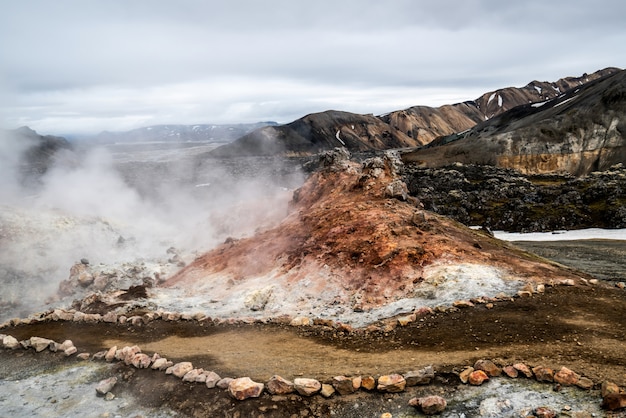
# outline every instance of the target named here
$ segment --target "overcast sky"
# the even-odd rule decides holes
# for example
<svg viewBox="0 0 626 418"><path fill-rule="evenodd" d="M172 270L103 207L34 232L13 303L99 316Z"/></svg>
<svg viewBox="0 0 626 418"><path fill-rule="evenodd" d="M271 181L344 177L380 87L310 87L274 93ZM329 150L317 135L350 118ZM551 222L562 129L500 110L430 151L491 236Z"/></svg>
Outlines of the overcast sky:
<svg viewBox="0 0 626 418"><path fill-rule="evenodd" d="M508 86L522 86L533 80L553 81L565 76L576 76L610 66L626 67L626 0L539 0L535 1L469 0L317 0L313 1L285 0L0 0L0 124L5 128L27 125L44 134L94 133L104 130L125 130L148 125L249 122L272 120L284 124L312 112L330 109L379 114L416 105L439 105L473 99L485 92Z"/></svg>

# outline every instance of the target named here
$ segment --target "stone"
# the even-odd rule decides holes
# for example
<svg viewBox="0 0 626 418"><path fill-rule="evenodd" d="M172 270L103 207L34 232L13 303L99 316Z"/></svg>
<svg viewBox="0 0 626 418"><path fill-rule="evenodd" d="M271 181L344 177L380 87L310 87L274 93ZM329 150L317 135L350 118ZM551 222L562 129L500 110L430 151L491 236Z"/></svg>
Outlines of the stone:
<svg viewBox="0 0 626 418"><path fill-rule="evenodd" d="M353 379L345 376L336 376L332 378L332 385L337 392L341 395L347 395L355 392L356 390L353 383Z"/></svg>
<svg viewBox="0 0 626 418"><path fill-rule="evenodd" d="M117 378L115 377L110 377L99 382L95 389L97 393L98 394L102 396L111 391L116 384L117 382Z"/></svg>
<svg viewBox="0 0 626 418"><path fill-rule="evenodd" d="M468 308L476 306L471 301L467 300L458 300L453 302L453 306L457 308Z"/></svg>
<svg viewBox="0 0 626 418"><path fill-rule="evenodd" d="M235 379L228 377L226 377L221 379L216 383L216 387L220 389L228 389L229 386L231 381Z"/></svg>
<svg viewBox="0 0 626 418"><path fill-rule="evenodd" d="M376 379L372 376L367 375L369 376L363 376L361 380L361 387L369 391L374 390L376 387L376 383L377 385Z"/></svg>
<svg viewBox="0 0 626 418"><path fill-rule="evenodd" d="M403 376L406 382L406 386L426 385L431 383L435 376L434 370L432 366L428 366L423 369L415 371L410 371L404 374Z"/></svg>
<svg viewBox="0 0 626 418"><path fill-rule="evenodd" d="M439 396L432 395L428 396L419 398L413 398L409 401L409 405L420 408L425 415L431 415L438 414L442 412L446 409L447 405L447 401L443 398Z"/></svg>
<svg viewBox="0 0 626 418"><path fill-rule="evenodd" d="M127 346L122 348L120 356L121 356L120 360L124 362L127 366L132 364L132 360L135 355L136 354L141 353L141 348L136 345L132 346Z"/></svg>
<svg viewBox="0 0 626 418"><path fill-rule="evenodd" d="M406 381L402 375L396 374L391 374L389 375L384 375L379 377L378 381L377 390L381 392L396 393L401 392L405 389L406 385Z"/></svg>
<svg viewBox="0 0 626 418"><path fill-rule="evenodd" d="M538 418L555 418L557 415L556 411L552 410L551 408L545 407L539 407L534 410L534 415Z"/></svg>
<svg viewBox="0 0 626 418"><path fill-rule="evenodd" d="M589 390L593 388L594 386L594 382L590 379L586 377L580 377L576 385L580 388L585 390Z"/></svg>
<svg viewBox="0 0 626 418"><path fill-rule="evenodd" d="M462 383L467 384L469 380L469 377L472 372L474 372L474 368L470 366L470 367L465 368L459 375L459 377Z"/></svg>
<svg viewBox="0 0 626 418"><path fill-rule="evenodd" d="M105 400L108 401L113 401L111 400L115 399L115 395L113 393L109 392L107 392L105 396Z"/></svg>
<svg viewBox="0 0 626 418"><path fill-rule="evenodd" d="M296 317L295 319L294 317L290 323L291 326L307 326L311 325L312 321L307 317Z"/></svg>
<svg viewBox="0 0 626 418"><path fill-rule="evenodd" d="M111 311L102 316L102 321L108 323L115 323L118 321L118 317L116 313Z"/></svg>
<svg viewBox="0 0 626 418"><path fill-rule="evenodd" d="M602 397L606 397L609 394L619 394L620 390L619 386L612 382L608 381L604 381L601 386L601 393Z"/></svg>
<svg viewBox="0 0 626 418"><path fill-rule="evenodd" d="M610 393L603 397L602 406L605 409L612 411L619 409L626 408L626 393Z"/></svg>
<svg viewBox="0 0 626 418"><path fill-rule="evenodd" d="M205 381L204 379L205 385L209 388L214 388L222 379L218 374L212 371L205 371L204 376L205 374Z"/></svg>
<svg viewBox="0 0 626 418"><path fill-rule="evenodd" d="M74 354L78 351L76 347L74 346L72 346L64 350L64 355L69 357L70 356Z"/></svg>
<svg viewBox="0 0 626 418"><path fill-rule="evenodd" d="M142 353L138 353L133 356L131 360L131 364L136 368L140 368L141 369L150 367L151 363L151 357L146 354Z"/></svg>
<svg viewBox="0 0 626 418"><path fill-rule="evenodd" d="M243 377L241 378L234 379L229 383L228 388L229 392L232 397L238 400L243 400L254 397L259 397L264 389L264 384L255 382L248 377Z"/></svg>
<svg viewBox="0 0 626 418"><path fill-rule="evenodd" d="M416 316L415 314L412 314L404 316L398 318L397 321L398 325L403 326L403 327L406 326L411 323L416 321Z"/></svg>
<svg viewBox="0 0 626 418"><path fill-rule="evenodd" d="M109 348L105 355L105 361L110 362L112 362L114 359L115 361L115 355L117 351L117 346L112 346L114 347Z"/></svg>
<svg viewBox="0 0 626 418"><path fill-rule="evenodd" d="M200 369L193 369L189 371L182 377L182 381L187 382L195 382L198 377L202 375L204 371L201 367ZM206 381L206 376L205 378L205 383Z"/></svg>
<svg viewBox="0 0 626 418"><path fill-rule="evenodd" d="M512 366L521 373L525 375L524 376L528 378L532 378L533 374L530 368L526 365L522 363L517 363Z"/></svg>
<svg viewBox="0 0 626 418"><path fill-rule="evenodd" d="M552 369L545 367L541 366L537 366L532 369L533 372L537 381L542 382L553 382L554 380L554 372Z"/></svg>
<svg viewBox="0 0 626 418"><path fill-rule="evenodd" d="M321 388L320 393L323 397L328 398L332 396L335 392L335 388L330 384L323 383Z"/></svg>
<svg viewBox="0 0 626 418"><path fill-rule="evenodd" d="M580 375L565 367L562 367L554 376L554 381L562 385L567 386L576 385L580 378Z"/></svg>
<svg viewBox="0 0 626 418"><path fill-rule="evenodd" d="M64 351L68 349L69 348L74 347L74 345L72 341L68 339L69 340L64 340L58 348L59 351Z"/></svg>
<svg viewBox="0 0 626 418"><path fill-rule="evenodd" d="M277 375L273 375L266 384L266 388L270 394L277 395L283 395L295 392L294 384L293 382L283 378Z"/></svg>
<svg viewBox="0 0 626 418"><path fill-rule="evenodd" d="M85 352L78 354L76 357L77 359L85 361L90 359L90 353Z"/></svg>
<svg viewBox="0 0 626 418"><path fill-rule="evenodd" d="M92 360L100 360L104 359L105 355L106 355L107 351L99 351L95 353L94 353L92 357Z"/></svg>
<svg viewBox="0 0 626 418"><path fill-rule="evenodd" d="M172 364L168 365L168 360L165 358L159 358L152 362L151 369L156 370L165 370L170 367L172 366Z"/></svg>
<svg viewBox="0 0 626 418"><path fill-rule="evenodd" d="M513 366L509 365L510 366L504 366L502 370L504 374L510 378L517 378L519 374L519 371L515 368Z"/></svg>
<svg viewBox="0 0 626 418"><path fill-rule="evenodd" d="M470 384L475 386L482 385L484 382L489 380L489 376L482 370L473 370L475 371L471 372L468 378L468 381Z"/></svg>
<svg viewBox="0 0 626 418"><path fill-rule="evenodd" d="M294 381L294 388L300 395L305 396L312 396L317 393L321 390L321 383L315 379L305 378L295 378Z"/></svg>
<svg viewBox="0 0 626 418"><path fill-rule="evenodd" d="M30 340L30 345L36 352L40 352L48 348L49 348L50 344L55 342L54 341L46 338L38 337L31 337Z"/></svg>
<svg viewBox="0 0 626 418"><path fill-rule="evenodd" d="M185 374L193 369L193 366L191 362L180 362L175 364L167 369L166 370L166 374L172 374L178 378L182 378Z"/></svg>
<svg viewBox="0 0 626 418"><path fill-rule="evenodd" d="M10 335L5 335L2 341L4 348L11 349L16 349L20 347L20 344L18 340L14 337Z"/></svg>
<svg viewBox="0 0 626 418"><path fill-rule="evenodd" d="M475 370L481 370L485 372L488 376L493 377L501 376L502 370L490 360L482 359L481 360L477 360L473 366Z"/></svg>

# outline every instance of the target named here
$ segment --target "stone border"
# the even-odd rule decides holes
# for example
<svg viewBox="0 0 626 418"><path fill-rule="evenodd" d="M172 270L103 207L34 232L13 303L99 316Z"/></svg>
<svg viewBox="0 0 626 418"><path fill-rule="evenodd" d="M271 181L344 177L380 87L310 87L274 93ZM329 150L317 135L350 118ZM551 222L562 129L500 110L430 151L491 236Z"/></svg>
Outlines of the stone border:
<svg viewBox="0 0 626 418"><path fill-rule="evenodd" d="M371 375L351 376L335 376L328 382L323 382L310 378L295 378L293 382L275 374L265 383L255 382L248 377L233 378L220 376L215 372L193 367L191 362L184 361L175 363L154 353L150 356L142 352L139 346L112 347L94 354L79 352L70 339L60 343L49 339L35 336L21 341L10 335L0 334L0 347L7 350L32 349L38 353L46 350L85 361L89 360L112 362L117 361L139 369L151 369L173 375L185 382L205 384L209 389L216 388L227 390L232 398L239 400L258 397L265 391L272 395L284 395L296 393L306 397L318 395L328 398L334 395L343 396L354 393L359 390L381 393L395 393L404 392L407 387L432 384L437 372L432 365L422 369L409 371L403 374L389 374L376 377ZM481 385L493 378L504 376L512 379L526 378L554 385L556 391L564 386L574 386L584 390L600 387L602 398L602 407L608 410L626 408L626 391L608 380L600 384L565 367L558 371L539 365L532 368L524 363L500 366L488 359L482 359L475 362L473 366L465 366L461 372L455 373L463 384ZM408 404L415 407L427 414L442 412L446 406L446 400L437 396L428 396L424 398L412 398ZM115 377L101 381L96 388L96 394L112 400L115 396L110 392L116 383Z"/></svg>

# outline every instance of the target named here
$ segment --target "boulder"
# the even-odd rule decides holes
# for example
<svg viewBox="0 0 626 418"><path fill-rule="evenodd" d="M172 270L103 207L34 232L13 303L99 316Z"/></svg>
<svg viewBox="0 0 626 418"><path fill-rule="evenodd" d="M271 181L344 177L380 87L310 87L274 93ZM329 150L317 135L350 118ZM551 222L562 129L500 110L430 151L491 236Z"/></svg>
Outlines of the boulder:
<svg viewBox="0 0 626 418"><path fill-rule="evenodd" d="M182 377L182 381L187 382L195 382L198 377L203 376L204 376L206 382L206 376L202 373L204 373L204 371L201 367L200 369L193 369L189 371Z"/></svg>
<svg viewBox="0 0 626 418"><path fill-rule="evenodd" d="M406 381L402 375L396 374L392 374L390 375L384 375L379 377L378 381L377 390L381 392L387 392L392 393L401 392L405 389Z"/></svg>
<svg viewBox="0 0 626 418"><path fill-rule="evenodd" d="M193 366L191 362L179 362L170 367L166 369L166 374L172 374L177 377L181 378L187 373L193 369Z"/></svg>
<svg viewBox="0 0 626 418"><path fill-rule="evenodd" d="M347 395L355 392L357 389L353 383L353 379L345 376L336 376L332 378L332 385L337 392L341 395ZM359 384L360 387L360 381Z"/></svg>
<svg viewBox="0 0 626 418"><path fill-rule="evenodd" d="M328 398L332 396L335 392L335 388L330 384L326 384L324 383L321 388L320 393L323 397Z"/></svg>
<svg viewBox="0 0 626 418"><path fill-rule="evenodd" d="M277 375L273 375L269 380L266 385L268 392L274 395L283 395L295 392L294 383Z"/></svg>
<svg viewBox="0 0 626 418"><path fill-rule="evenodd" d="M530 368L526 365L522 363L517 363L513 365L513 369L514 368L528 378L532 378L533 374Z"/></svg>
<svg viewBox="0 0 626 418"><path fill-rule="evenodd" d="M117 351L117 346L112 346L114 347L109 348L105 355L105 361L110 362L111 362L115 359L115 355Z"/></svg>
<svg viewBox="0 0 626 418"><path fill-rule="evenodd" d="M115 377L110 377L112 378L105 379L99 382L95 389L98 395L104 396L105 395L112 390L115 385L117 382L117 378Z"/></svg>
<svg viewBox="0 0 626 418"><path fill-rule="evenodd" d="M253 397L259 397L264 389L264 385L253 381L248 377L244 377L240 378L234 379L229 383L228 388L229 392L232 397L238 400L244 400Z"/></svg>
<svg viewBox="0 0 626 418"><path fill-rule="evenodd" d="M474 370L481 370L485 372L488 376L493 377L501 376L502 370L490 360L482 359L476 361L474 365Z"/></svg>
<svg viewBox="0 0 626 418"><path fill-rule="evenodd" d="M361 380L361 387L369 391L376 389L376 385L377 385L376 379L372 376L363 376Z"/></svg>
<svg viewBox="0 0 626 418"><path fill-rule="evenodd" d="M554 376L554 381L562 385L567 386L576 385L580 378L580 375L565 367L562 367Z"/></svg>
<svg viewBox="0 0 626 418"><path fill-rule="evenodd" d="M31 337L30 340L30 345L36 352L40 352L48 348L49 348L50 344L55 342L54 341L46 338L38 337Z"/></svg>
<svg viewBox="0 0 626 418"><path fill-rule="evenodd" d="M482 385L484 382L489 380L489 376L482 370L475 370L469 374L468 381L470 384L475 386Z"/></svg>
<svg viewBox="0 0 626 418"><path fill-rule="evenodd" d="M505 375L511 378L517 378L519 374L519 371L515 368L512 366L511 365L503 367L502 371L503 371Z"/></svg>
<svg viewBox="0 0 626 418"><path fill-rule="evenodd" d="M209 388L213 388L216 387L217 383L221 381L222 379L218 374L212 371L205 371L204 373L205 377L204 381L206 386Z"/></svg>
<svg viewBox="0 0 626 418"><path fill-rule="evenodd" d="M168 361L166 358L159 358L152 362L151 369L156 370L166 370L173 365L173 363Z"/></svg>
<svg viewBox="0 0 626 418"><path fill-rule="evenodd" d="M10 335L5 335L5 336L2 341L4 348L11 349L16 349L20 347L20 344L18 340L14 337Z"/></svg>
<svg viewBox="0 0 626 418"><path fill-rule="evenodd" d="M419 409L426 415L431 415L438 414L444 411L447 407L447 403L445 399L439 396L434 395L418 398L413 398L409 401L409 405L415 407Z"/></svg>
<svg viewBox="0 0 626 418"><path fill-rule="evenodd" d="M541 366L537 366L532 369L533 372L537 381L542 382L553 382L554 380L554 372L552 369L545 367Z"/></svg>
<svg viewBox="0 0 626 418"><path fill-rule="evenodd" d="M317 393L321 390L321 383L315 379L305 378L295 378L294 381L294 388L300 395L305 396L311 396Z"/></svg>
<svg viewBox="0 0 626 418"><path fill-rule="evenodd" d="M131 364L136 368L146 368L150 367L151 363L151 357L146 354L142 353L137 353L132 357Z"/></svg>
<svg viewBox="0 0 626 418"><path fill-rule="evenodd" d="M216 383L216 387L220 389L228 389L228 388L230 384L234 379L229 377L226 377L221 379Z"/></svg>
<svg viewBox="0 0 626 418"><path fill-rule="evenodd" d="M70 346L72 347L69 347L63 351L64 355L68 357L74 354L78 351L76 347L74 346Z"/></svg>
<svg viewBox="0 0 626 418"><path fill-rule="evenodd" d="M434 378L435 374L434 370L432 366L428 366L423 369L415 371L410 371L404 374L403 376L406 381L406 386L426 385L431 383Z"/></svg>

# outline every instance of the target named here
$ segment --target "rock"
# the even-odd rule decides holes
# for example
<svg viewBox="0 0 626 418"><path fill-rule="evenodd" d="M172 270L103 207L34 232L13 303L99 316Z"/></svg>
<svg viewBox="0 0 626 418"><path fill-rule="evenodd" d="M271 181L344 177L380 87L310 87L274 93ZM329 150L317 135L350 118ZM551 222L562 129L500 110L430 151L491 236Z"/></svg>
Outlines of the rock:
<svg viewBox="0 0 626 418"><path fill-rule="evenodd" d="M253 397L259 397L264 389L264 385L253 381L248 377L243 377L241 378L234 379L229 383L228 388L229 392L232 397L238 400L242 400L247 399Z"/></svg>
<svg viewBox="0 0 626 418"><path fill-rule="evenodd" d="M517 363L512 366L521 373L525 375L524 376L528 378L532 378L533 374L530 368L526 365L522 363Z"/></svg>
<svg viewBox="0 0 626 418"><path fill-rule="evenodd" d="M165 370L173 365L174 364L168 364L168 360L165 358L159 358L152 362L151 369L156 370Z"/></svg>
<svg viewBox="0 0 626 418"><path fill-rule="evenodd" d="M293 319L290 323L291 326L307 326L311 325L311 321L310 318L306 317L295 317L297 318L293 318Z"/></svg>
<svg viewBox="0 0 626 418"><path fill-rule="evenodd" d="M274 288L273 286L269 286L262 289L258 289L251 292L247 295L244 301L244 306L253 311L260 311L264 310L271 297L273 293Z"/></svg>
<svg viewBox="0 0 626 418"><path fill-rule="evenodd" d="M199 376L203 375L204 371L201 367L200 369L193 369L189 371L182 377L182 381L187 382L195 382L198 377L199 379ZM206 381L206 376L205 378L205 383Z"/></svg>
<svg viewBox="0 0 626 418"><path fill-rule="evenodd" d="M222 379L218 374L212 371L205 371L204 376L205 374L205 381L204 379L205 385L209 388L214 388Z"/></svg>
<svg viewBox="0 0 626 418"><path fill-rule="evenodd" d="M92 357L92 360L100 360L104 359L105 355L106 355L107 351L99 351L95 353L94 353Z"/></svg>
<svg viewBox="0 0 626 418"><path fill-rule="evenodd" d="M68 349L69 348L74 347L74 343L71 340L67 339L69 340L64 340L58 348L59 351L64 351Z"/></svg>
<svg viewBox="0 0 626 418"><path fill-rule="evenodd" d="M406 382L406 386L426 385L431 383L435 376L434 370L432 366L428 366L423 369L415 371L410 371L404 374L403 376Z"/></svg>
<svg viewBox="0 0 626 418"><path fill-rule="evenodd" d="M416 317L417 318L415 314L411 314L409 315L400 317L397 319L398 325L402 326L406 326L411 323L416 321Z"/></svg>
<svg viewBox="0 0 626 418"><path fill-rule="evenodd" d="M580 375L565 367L562 367L554 376L554 381L562 385L569 386L576 385L580 378Z"/></svg>
<svg viewBox="0 0 626 418"><path fill-rule="evenodd" d="M132 346L127 346L122 348L120 355L120 360L124 362L127 365L131 365L132 363L133 358L136 354L141 353L141 348L136 345Z"/></svg>
<svg viewBox="0 0 626 418"><path fill-rule="evenodd" d="M479 386L477 385L482 385L484 382L489 380L489 376L482 370L475 370L469 374L468 378L468 382L472 385Z"/></svg>
<svg viewBox="0 0 626 418"><path fill-rule="evenodd" d="M14 337L10 335L5 335L2 341L4 348L11 349L16 349L20 347L20 344L18 340Z"/></svg>
<svg viewBox="0 0 626 418"><path fill-rule="evenodd" d="M381 392L387 392L392 393L401 392L405 389L406 381L402 375L396 374L392 374L390 375L384 375L379 377L378 381L377 390Z"/></svg>
<svg viewBox="0 0 626 418"><path fill-rule="evenodd" d="M336 376L332 378L332 385L335 389L340 395L347 395L355 392L357 390L354 386L352 378L344 376Z"/></svg>
<svg viewBox="0 0 626 418"><path fill-rule="evenodd" d="M593 388L594 386L594 382L590 379L586 377L580 377L576 385L577 386L582 389L589 390Z"/></svg>
<svg viewBox="0 0 626 418"><path fill-rule="evenodd" d="M491 360L482 359L476 361L474 365L474 370L481 370L485 372L488 376L492 377L496 377L501 375L502 369L495 365Z"/></svg>
<svg viewBox="0 0 626 418"><path fill-rule="evenodd" d="M601 393L602 397L605 397L610 394L619 394L620 390L619 386L612 382L608 381L604 381L601 386Z"/></svg>
<svg viewBox="0 0 626 418"><path fill-rule="evenodd" d="M185 374L193 369L193 366L191 362L180 362L175 364L167 369L166 370L166 374L172 374L178 378L182 378Z"/></svg>
<svg viewBox="0 0 626 418"><path fill-rule="evenodd" d="M361 380L361 387L369 391L374 390L376 387L376 379L372 376L363 376Z"/></svg>
<svg viewBox="0 0 626 418"><path fill-rule="evenodd" d="M305 378L295 378L294 381L294 388L300 395L305 396L311 396L317 393L321 390L321 383L315 379Z"/></svg>
<svg viewBox="0 0 626 418"><path fill-rule="evenodd" d="M277 375L273 375L266 384L266 388L270 394L277 395L283 395L295 392L294 383Z"/></svg>
<svg viewBox="0 0 626 418"><path fill-rule="evenodd" d="M459 377L462 383L467 384L469 380L469 377L472 372L474 372L474 368L470 366L466 368L459 374Z"/></svg>
<svg viewBox="0 0 626 418"><path fill-rule="evenodd" d="M234 378L226 377L221 379L216 383L216 387L220 389L227 389Z"/></svg>
<svg viewBox="0 0 626 418"><path fill-rule="evenodd" d="M90 353L85 352L78 354L76 357L77 359L85 361L90 359Z"/></svg>
<svg viewBox="0 0 626 418"><path fill-rule="evenodd" d="M626 393L610 393L603 397L602 406L603 408L611 411L619 409L626 408Z"/></svg>
<svg viewBox="0 0 626 418"><path fill-rule="evenodd" d="M115 359L115 355L117 351L117 346L114 346L110 348L109 349L105 355L105 361L110 362L111 362Z"/></svg>
<svg viewBox="0 0 626 418"><path fill-rule="evenodd" d="M546 407L539 407L534 410L534 415L538 418L554 418L558 415L555 411L550 408Z"/></svg>
<svg viewBox="0 0 626 418"><path fill-rule="evenodd" d="M409 405L415 407L419 409L426 415L431 415L438 414L444 411L447 407L447 403L445 399L439 396L434 395L418 398L413 398L409 400Z"/></svg>
<svg viewBox="0 0 626 418"><path fill-rule="evenodd" d="M150 367L151 363L151 357L146 354L142 353L137 353L132 357L131 364L136 368L146 368Z"/></svg>
<svg viewBox="0 0 626 418"><path fill-rule="evenodd" d="M74 346L72 346L64 350L64 355L68 357L74 354L78 351L76 347Z"/></svg>
<svg viewBox="0 0 626 418"><path fill-rule="evenodd" d="M118 317L116 313L111 311L102 316L102 321L108 323L115 323L118 321Z"/></svg>
<svg viewBox="0 0 626 418"><path fill-rule="evenodd" d="M98 394L102 396L111 391L116 384L117 382L117 378L115 377L110 377L112 378L105 379L99 382L95 389L97 393Z"/></svg>
<svg viewBox="0 0 626 418"><path fill-rule="evenodd" d="M545 367L541 366L537 366L532 369L533 372L537 381L542 382L553 382L554 380L554 372L552 369Z"/></svg>
<svg viewBox="0 0 626 418"><path fill-rule="evenodd" d="M46 338L36 337L31 337L30 340L30 346L35 349L36 352L40 352L48 348L49 348L50 344L55 342L54 341Z"/></svg>
<svg viewBox="0 0 626 418"><path fill-rule="evenodd" d="M517 378L519 374L519 371L515 368L513 366L509 365L510 366L505 366L502 370L506 376L507 376L510 378Z"/></svg>
<svg viewBox="0 0 626 418"><path fill-rule="evenodd" d="M457 308L468 308L476 306L471 301L465 300L458 300L453 302L453 306Z"/></svg>
<svg viewBox="0 0 626 418"><path fill-rule="evenodd" d="M323 397L328 398L332 396L335 392L335 388L330 384L326 384L324 383L321 388L320 393Z"/></svg>

